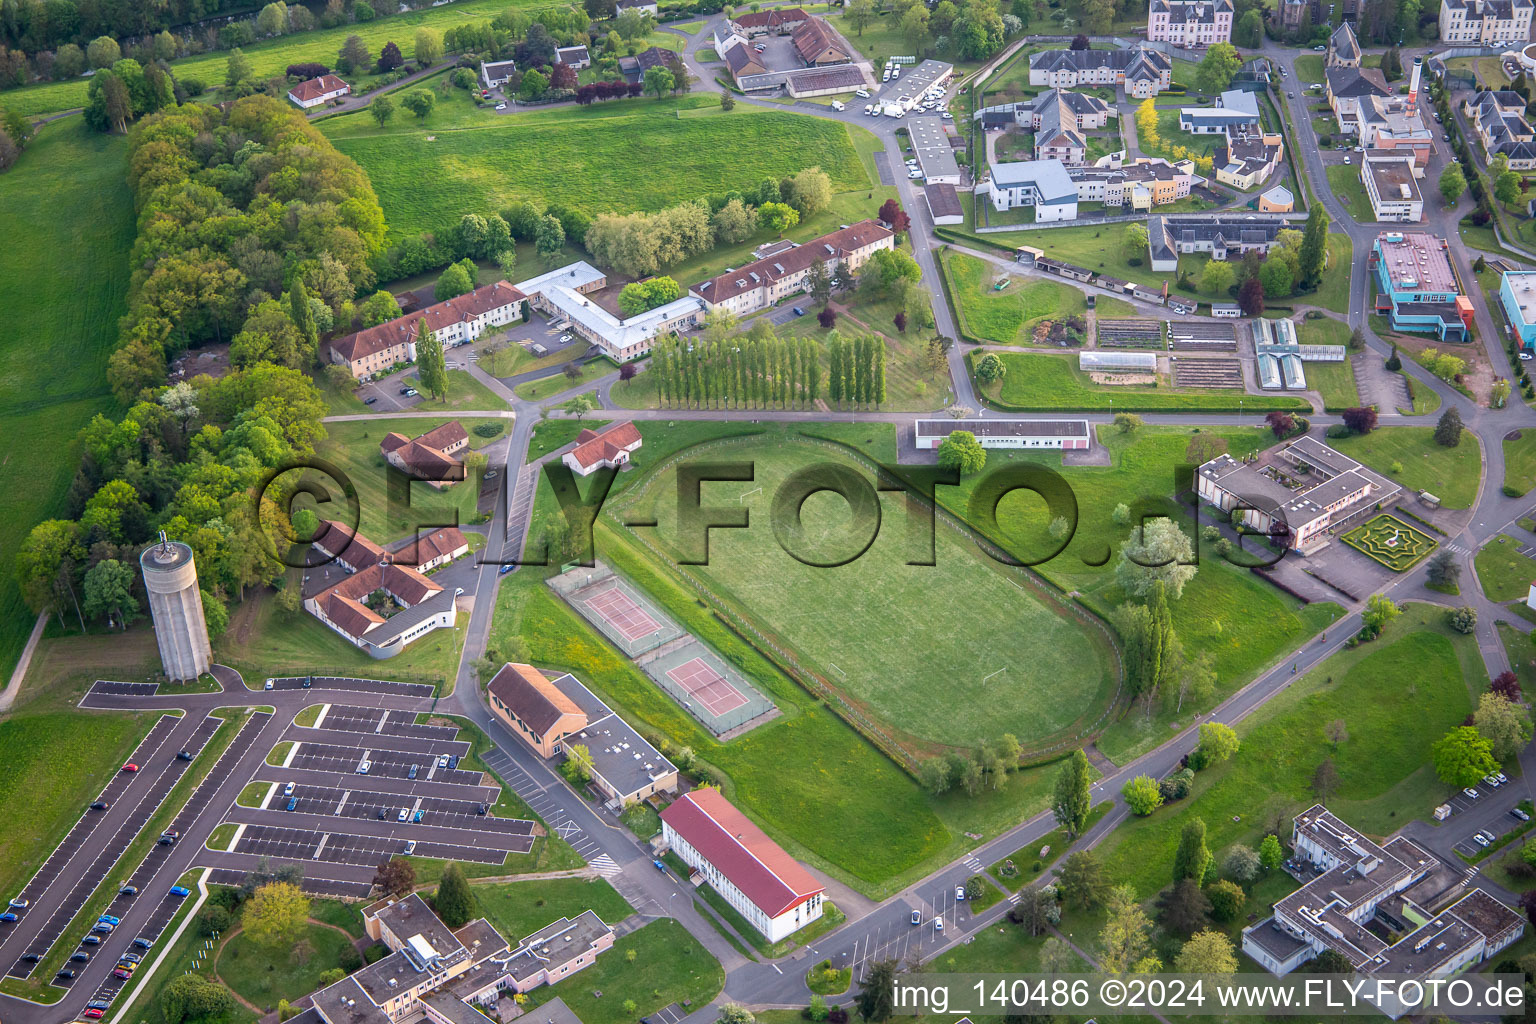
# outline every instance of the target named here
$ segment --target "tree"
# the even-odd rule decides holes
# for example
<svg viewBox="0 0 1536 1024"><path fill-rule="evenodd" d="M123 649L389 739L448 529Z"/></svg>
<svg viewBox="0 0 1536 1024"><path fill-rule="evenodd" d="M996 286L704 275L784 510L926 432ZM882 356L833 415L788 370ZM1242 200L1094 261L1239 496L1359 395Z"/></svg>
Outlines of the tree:
<svg viewBox="0 0 1536 1024"><path fill-rule="evenodd" d="M1061 915L1056 886L1048 884L1037 886L1028 886L1019 891L1019 901L1009 915L1009 919L1025 928L1031 936L1039 936L1050 926L1059 922Z"/></svg>
<svg viewBox="0 0 1536 1024"><path fill-rule="evenodd" d="M998 354L993 352L987 352L975 364L975 375L977 379L986 384L990 384L1002 379L1006 373L1006 366Z"/></svg>
<svg viewBox="0 0 1536 1024"><path fill-rule="evenodd" d="M205 975L189 972L173 979L164 986L159 997L161 1013L167 1024L184 1024L222 1019L236 1007L234 997L226 988L210 980Z"/></svg>
<svg viewBox="0 0 1536 1024"><path fill-rule="evenodd" d="M1143 426L1144 422L1141 416L1133 413L1116 413L1112 422L1118 433L1125 435L1133 434Z"/></svg>
<svg viewBox="0 0 1536 1024"><path fill-rule="evenodd" d="M777 202L766 202L759 205L757 212L760 224L779 235L799 223L799 214L788 204Z"/></svg>
<svg viewBox="0 0 1536 1024"><path fill-rule="evenodd" d="M1337 789L1341 781L1338 771L1331 757L1325 757L1313 774L1310 786L1311 790L1321 802L1327 803L1331 796Z"/></svg>
<svg viewBox="0 0 1536 1024"><path fill-rule="evenodd" d="M1445 783L1462 788L1475 785L1482 777L1497 771L1499 766L1492 752L1492 744L1472 726L1460 726L1451 730L1432 746L1431 753L1437 776Z"/></svg>
<svg viewBox="0 0 1536 1024"><path fill-rule="evenodd" d="M1259 854L1251 848L1240 845L1235 845L1226 852L1222 862L1222 871L1239 882L1251 881L1257 876L1261 866Z"/></svg>
<svg viewBox="0 0 1536 1024"><path fill-rule="evenodd" d="M873 20L876 15L875 4L870 0L852 0L847 6L844 15L845 20L855 28L857 34L861 37L864 30Z"/></svg>
<svg viewBox="0 0 1536 1024"><path fill-rule="evenodd" d="M256 32L261 36L265 37L280 36L287 30L287 5L281 0L276 2L268 3L259 13L256 20Z"/></svg>
<svg viewBox="0 0 1536 1024"><path fill-rule="evenodd" d="M1261 266L1259 278L1265 299L1278 299L1290 296L1295 288L1294 274L1291 266L1287 261L1272 257Z"/></svg>
<svg viewBox="0 0 1536 1024"><path fill-rule="evenodd" d="M1214 259L1207 262L1201 272L1199 286L1201 291L1213 295L1225 295L1235 279L1235 271L1229 262Z"/></svg>
<svg viewBox="0 0 1536 1024"><path fill-rule="evenodd" d="M132 593L136 575L131 567L115 559L102 559L86 573L83 582L83 610L88 617L108 619L109 626L114 620L124 630L137 616L139 605Z"/></svg>
<svg viewBox="0 0 1536 1024"><path fill-rule="evenodd" d="M448 388L448 380L442 343L423 321L421 325L421 332L417 340L417 375L422 389L430 396L442 401L446 401Z"/></svg>
<svg viewBox="0 0 1536 1024"><path fill-rule="evenodd" d="M1521 176L1518 172L1506 170L1495 178L1493 191L1496 199L1507 206L1519 199L1522 193Z"/></svg>
<svg viewBox="0 0 1536 1024"><path fill-rule="evenodd" d="M1159 901L1159 917L1164 927L1175 934L1188 936L1207 924L1212 905L1198 882L1192 879L1183 879L1165 891Z"/></svg>
<svg viewBox="0 0 1536 1024"><path fill-rule="evenodd" d="M1233 32L1233 38L1236 45L1255 50L1261 46L1263 38L1263 20L1259 9L1255 8L1244 13L1238 20Z"/></svg>
<svg viewBox="0 0 1536 1024"><path fill-rule="evenodd" d="M1178 973L1230 975L1237 973L1238 964L1232 944L1224 933L1212 930L1195 933L1184 945L1175 959L1175 967Z"/></svg>
<svg viewBox="0 0 1536 1024"><path fill-rule="evenodd" d="M1520 703L1523 699L1522 689L1516 673L1510 670L1504 670L1490 682L1490 692L1501 695L1504 699L1513 703Z"/></svg>
<svg viewBox="0 0 1536 1024"><path fill-rule="evenodd" d="M1481 695L1474 717L1474 724L1477 730L1490 744L1493 756L1501 762L1515 758L1532 736L1532 724L1528 712L1522 707L1510 701L1504 695L1490 691Z"/></svg>
<svg viewBox="0 0 1536 1024"><path fill-rule="evenodd" d="M434 288L434 297L440 302L472 291L474 287L473 279L469 271L459 262L448 266L438 278Z"/></svg>
<svg viewBox="0 0 1536 1024"><path fill-rule="evenodd" d="M718 1019L718 1024L755 1024L756 1019L753 1013L742 1005L734 1002L729 1002L721 1007Z"/></svg>
<svg viewBox="0 0 1536 1024"><path fill-rule="evenodd" d="M672 91L676 83L673 73L668 69L660 65L656 65L646 69L642 82L644 92L653 96L658 100L664 97Z"/></svg>
<svg viewBox="0 0 1536 1024"><path fill-rule="evenodd" d="M1202 883L1214 860L1206 844L1206 826L1203 819L1196 817L1186 822L1183 827L1173 866L1173 878L1175 882L1186 879L1194 881L1197 885Z"/></svg>
<svg viewBox="0 0 1536 1024"><path fill-rule="evenodd" d="M456 863L449 863L440 881L433 903L436 914L451 928L459 928L477 916L477 904L475 896L461 867Z"/></svg>
<svg viewBox="0 0 1536 1024"><path fill-rule="evenodd" d="M443 38L441 33L431 28L423 27L417 29L414 35L414 58L416 63L423 68L431 66L441 60L444 52Z"/></svg>
<svg viewBox="0 0 1536 1024"><path fill-rule="evenodd" d="M717 243L735 243L740 242L751 236L757 229L758 221L758 211L753 207L748 206L739 198L732 198L713 215L711 221Z"/></svg>
<svg viewBox="0 0 1536 1024"><path fill-rule="evenodd" d="M122 58L121 48L116 40L108 36L99 36L88 43L85 50L86 60L90 67L98 70L110 67Z"/></svg>
<svg viewBox="0 0 1536 1024"><path fill-rule="evenodd" d="M540 219L535 239L535 249L539 256L547 262L553 261L561 252L564 247L566 239L564 228L560 220L553 216L546 214Z"/></svg>
<svg viewBox="0 0 1536 1024"><path fill-rule="evenodd" d="M583 393L575 396L561 405L563 411L580 421L585 414L594 410L595 406L590 394Z"/></svg>
<svg viewBox="0 0 1536 1024"><path fill-rule="evenodd" d="M1455 202L1467 187L1466 179L1460 167L1452 161L1445 169L1439 178L1438 187L1446 206L1453 206Z"/></svg>
<svg viewBox="0 0 1536 1024"><path fill-rule="evenodd" d="M225 86L232 89L253 76L253 72L250 63L238 47L230 51L226 61Z"/></svg>
<svg viewBox="0 0 1536 1024"><path fill-rule="evenodd" d="M297 885L285 882L271 882L260 887L246 903L242 913L242 927L245 934L258 945L272 952L291 948L302 938L306 928L309 912L309 900L305 898Z"/></svg>
<svg viewBox="0 0 1536 1024"><path fill-rule="evenodd" d="M1215 882L1206 889L1206 895L1210 903L1212 917L1219 921L1228 922L1236 920L1246 902L1246 894L1240 886L1229 880L1223 879Z"/></svg>
<svg viewBox="0 0 1536 1024"><path fill-rule="evenodd" d="M1477 621L1477 613L1475 608L1466 605L1450 610L1447 614L1447 623L1459 633L1469 635L1475 632Z"/></svg>
<svg viewBox="0 0 1536 1024"><path fill-rule="evenodd" d="M783 197L800 215L802 219L809 217L827 207L831 203L832 191L830 177L817 165L800 171L788 179L787 188Z"/></svg>
<svg viewBox="0 0 1536 1024"><path fill-rule="evenodd" d="M1058 875L1058 882L1063 901L1087 909L1095 908L1102 903L1109 891L1109 881L1104 868L1096 853L1090 850L1080 850L1072 853L1066 858Z"/></svg>
<svg viewBox="0 0 1536 1024"><path fill-rule="evenodd" d="M1364 629L1372 635L1377 635L1394 619L1401 613L1397 605L1383 594L1378 593L1370 595L1365 609L1362 613L1362 624Z"/></svg>
<svg viewBox="0 0 1536 1024"><path fill-rule="evenodd" d="M1301 287L1309 289L1316 288L1322 279L1327 257L1327 236L1330 220L1321 203L1313 205L1309 214L1298 255L1297 278Z"/></svg>
<svg viewBox="0 0 1536 1024"><path fill-rule="evenodd" d="M1449 406L1439 419L1434 434L1434 440L1439 444L1446 447L1457 447L1460 441L1463 425L1460 415L1455 406Z"/></svg>
<svg viewBox="0 0 1536 1024"><path fill-rule="evenodd" d="M340 73L348 75L365 70L372 63L372 57L366 45L360 36L353 34L347 36L338 54L337 69Z"/></svg>
<svg viewBox="0 0 1536 1024"><path fill-rule="evenodd" d="M1216 43L1209 47L1204 57L1196 69L1195 82L1197 89L1202 92L1213 94L1226 90L1242 65L1242 57L1230 43Z"/></svg>
<svg viewBox="0 0 1536 1024"><path fill-rule="evenodd" d="M1283 851L1278 837L1272 833L1267 835L1261 843L1258 855L1261 865L1267 870L1272 870L1279 867L1283 861L1284 857Z"/></svg>
<svg viewBox="0 0 1536 1024"><path fill-rule="evenodd" d="M397 318L402 314L397 301L391 293L385 290L380 290L367 298L357 310L365 328L375 326Z"/></svg>
<svg viewBox="0 0 1536 1024"><path fill-rule="evenodd" d="M1112 890L1108 899L1108 917L1100 935L1101 961L1104 970L1111 974L1121 974L1132 970L1152 949L1150 936L1152 923L1137 901L1134 889L1128 885L1119 885Z"/></svg>
<svg viewBox="0 0 1536 1024"><path fill-rule="evenodd" d="M959 469L962 475L971 475L980 471L985 465L987 454L972 432L955 430L938 447L938 462L941 466Z"/></svg>
<svg viewBox="0 0 1536 1024"><path fill-rule="evenodd" d="M1139 265L1143 254L1148 251L1149 241L1149 235L1146 226L1138 222L1133 222L1126 227L1123 237L1123 251L1125 259L1132 265Z"/></svg>
<svg viewBox="0 0 1536 1024"><path fill-rule="evenodd" d="M1054 783L1052 807L1056 822L1067 831L1069 838L1075 839L1086 825L1091 803L1091 772L1085 753L1078 749L1066 760Z"/></svg>
<svg viewBox="0 0 1536 1024"><path fill-rule="evenodd" d="M530 68L523 72L518 85L518 97L526 102L535 102L543 98L549 88L549 78L537 68Z"/></svg>
<svg viewBox="0 0 1536 1024"><path fill-rule="evenodd" d="M411 112L419 119L423 119L430 114L435 104L435 96L427 89L417 89L406 93L401 99L401 105Z"/></svg>
<svg viewBox="0 0 1536 1024"><path fill-rule="evenodd" d="M821 328L829 330L833 328L836 323L837 317L837 312L829 307L825 307L817 313L817 318L818 324Z"/></svg>
<svg viewBox="0 0 1536 1024"><path fill-rule="evenodd" d="M1335 719L1326 724L1323 729L1324 735L1330 742L1335 753L1340 744L1348 740L1348 730L1344 719Z"/></svg>
<svg viewBox="0 0 1536 1024"><path fill-rule="evenodd" d="M723 91L720 96L720 105L723 111L729 112L733 110L736 104L734 96L729 91Z"/></svg>
<svg viewBox="0 0 1536 1024"><path fill-rule="evenodd" d="M1146 521L1143 525L1133 528L1121 551L1121 557L1115 571L1117 581L1129 596L1146 597L1159 582L1165 585L1169 596L1178 600L1187 582L1196 574L1192 542L1170 519L1158 518Z"/></svg>
<svg viewBox="0 0 1536 1024"><path fill-rule="evenodd" d="M1357 434L1367 434L1374 430L1377 424L1377 411L1373 406L1346 408L1341 414L1344 425Z"/></svg>
<svg viewBox="0 0 1536 1024"><path fill-rule="evenodd" d="M1139 816L1148 816L1164 802L1157 781L1146 775L1138 775L1125 783L1122 789L1122 796L1131 812Z"/></svg>
<svg viewBox="0 0 1536 1024"><path fill-rule="evenodd" d="M1296 432L1297 426L1295 419L1287 413L1277 411L1273 411L1266 415L1265 421L1274 436L1278 439L1283 439Z"/></svg>
<svg viewBox="0 0 1536 1024"><path fill-rule="evenodd" d="M1242 313L1248 317L1255 317L1262 316L1264 309L1265 288L1257 277L1251 277L1244 280L1239 288L1238 301Z"/></svg>
<svg viewBox="0 0 1536 1024"><path fill-rule="evenodd" d="M404 895L413 891L416 880L416 873L413 865L407 860L401 857L396 857L380 864L372 883L381 889L385 895Z"/></svg>
<svg viewBox="0 0 1536 1024"><path fill-rule="evenodd" d="M895 983L898 972L898 965L896 960L879 960L868 963L856 1001L859 1013L864 1020L873 1024L880 1024L892 1016L895 1006Z"/></svg>
<svg viewBox="0 0 1536 1024"><path fill-rule="evenodd" d="M1217 722L1201 723L1199 730L1199 748L1204 754L1208 765L1225 761L1237 752L1240 746L1240 742L1234 730L1228 725Z"/></svg>
<svg viewBox="0 0 1536 1024"><path fill-rule="evenodd" d="M378 72L385 73L391 71L401 66L404 62L400 49L393 41L388 41L382 48L376 65Z"/></svg>

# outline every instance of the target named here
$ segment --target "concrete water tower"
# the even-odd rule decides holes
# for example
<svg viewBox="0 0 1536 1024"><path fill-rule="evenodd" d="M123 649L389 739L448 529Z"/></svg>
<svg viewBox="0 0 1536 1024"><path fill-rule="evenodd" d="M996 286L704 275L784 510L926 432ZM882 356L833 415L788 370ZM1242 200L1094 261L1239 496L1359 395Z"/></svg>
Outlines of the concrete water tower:
<svg viewBox="0 0 1536 1024"><path fill-rule="evenodd" d="M192 680L209 671L212 659L192 549L184 543L168 541L162 530L159 542L145 549L140 558L153 623L165 673L170 680Z"/></svg>

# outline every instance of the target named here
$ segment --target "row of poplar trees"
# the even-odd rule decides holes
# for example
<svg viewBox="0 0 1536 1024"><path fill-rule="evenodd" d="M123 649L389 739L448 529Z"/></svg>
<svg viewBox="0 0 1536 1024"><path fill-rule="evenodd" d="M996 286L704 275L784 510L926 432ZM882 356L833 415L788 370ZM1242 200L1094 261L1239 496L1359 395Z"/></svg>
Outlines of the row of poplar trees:
<svg viewBox="0 0 1536 1024"><path fill-rule="evenodd" d="M724 339L659 340L651 355L650 375L657 383L659 398L669 408L787 409L813 407L821 397L825 371L826 400L838 409L877 407L886 400L885 347L880 338L866 334L843 339L835 330L826 339L828 366L824 372L818 342L810 338L755 338L746 334Z"/></svg>

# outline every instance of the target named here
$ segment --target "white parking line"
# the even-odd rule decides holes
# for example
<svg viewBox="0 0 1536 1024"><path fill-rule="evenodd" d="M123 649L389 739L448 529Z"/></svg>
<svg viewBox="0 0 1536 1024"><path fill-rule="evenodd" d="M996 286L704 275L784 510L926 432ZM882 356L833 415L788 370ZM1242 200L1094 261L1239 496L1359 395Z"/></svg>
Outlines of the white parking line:
<svg viewBox="0 0 1536 1024"><path fill-rule="evenodd" d="M297 754L301 745L299 742L295 742L289 747L281 767L286 768L290 766L294 758Z"/></svg>

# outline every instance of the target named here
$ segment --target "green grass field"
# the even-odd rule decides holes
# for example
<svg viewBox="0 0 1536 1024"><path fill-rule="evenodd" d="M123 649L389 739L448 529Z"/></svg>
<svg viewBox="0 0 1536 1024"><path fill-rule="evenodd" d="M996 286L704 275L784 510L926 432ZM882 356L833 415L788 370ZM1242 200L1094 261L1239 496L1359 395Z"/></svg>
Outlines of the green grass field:
<svg viewBox="0 0 1536 1024"><path fill-rule="evenodd" d="M394 41L408 57L416 28L430 27L441 31L461 24L486 22L508 7L534 10L558 5L538 0L458 0L450 6L434 7L355 24L306 32L257 43L242 49L257 77L280 75L289 63L318 62L333 65L344 40L353 33L361 37L375 58L386 42ZM86 101L87 79L41 84L0 93L0 106L17 113L35 115L81 107ZM223 83L228 56L227 51L216 51L172 61L172 69L176 76L202 79L210 87Z"/></svg>
<svg viewBox="0 0 1536 1024"><path fill-rule="evenodd" d="M1536 561L1518 551L1519 541L1505 533L1494 538L1477 553L1474 560L1474 566L1484 593L1491 601L1502 602L1526 598L1532 580L1536 580Z"/></svg>
<svg viewBox="0 0 1536 1024"><path fill-rule="evenodd" d="M1449 509L1470 508L1476 498L1481 472L1481 451L1476 435L1469 431L1463 432L1460 444L1454 448L1448 448L1433 442L1434 427L1387 427L1364 434L1329 440L1332 446L1411 490L1426 490L1439 497L1443 506ZM1392 463L1402 463L1402 473L1391 473Z"/></svg>
<svg viewBox="0 0 1536 1024"><path fill-rule="evenodd" d="M1323 398L1325 410L1331 411L1358 406L1360 402L1354 370L1348 355L1342 363L1307 362L1304 369L1309 389L1318 391ZM1298 341L1304 345L1348 345L1351 333L1348 324L1329 318L1308 320L1304 318L1297 327Z"/></svg>
<svg viewBox="0 0 1536 1024"><path fill-rule="evenodd" d="M810 117L742 105L722 117L678 118L678 112L716 103L712 97L697 95L673 99L625 101L507 116L478 113L468 124L431 128L399 118L380 130L365 111L325 120L320 125L342 152L356 160L369 174L394 238L447 227L469 210L496 210L519 198L566 204L593 214L655 209L710 193L750 187L769 176L779 177L816 164L831 176L834 191L867 188L872 182L851 136L865 131Z"/></svg>
<svg viewBox="0 0 1536 1024"><path fill-rule="evenodd" d="M1336 164L1328 166L1326 172L1329 185L1334 194L1344 205L1353 219L1362 223L1370 223L1376 220L1360 177L1360 169L1352 163L1351 165Z"/></svg>
<svg viewBox="0 0 1536 1024"><path fill-rule="evenodd" d="M292 948L276 955L251 941L243 931L235 934L223 946L215 966L217 977L233 991L251 1003L264 1009L274 1010L279 999L295 1000L319 988L319 974L338 966L341 952L350 942L348 936L330 927L311 924L302 939Z"/></svg>
<svg viewBox="0 0 1536 1024"><path fill-rule="evenodd" d="M529 1006L536 1006L560 997L585 1024L632 1024L638 1017L648 1015L676 1001L700 1007L710 1002L723 988L724 974L718 962L675 919L660 919L617 940L612 949L574 977L554 985L538 988L529 994ZM637 1009L627 1012L624 1003L633 1001Z"/></svg>
<svg viewBox="0 0 1536 1024"><path fill-rule="evenodd" d="M633 913L630 905L603 879L555 878L538 881L478 884L473 887L479 913L514 943L562 917L573 918L589 908L607 924L616 925Z"/></svg>
<svg viewBox="0 0 1536 1024"><path fill-rule="evenodd" d="M1076 366L1076 354L999 352L1007 371L1000 384L983 385L978 381L977 388L998 408L1014 411L1073 410L1086 411L1237 411L1241 409L1258 412L1274 409L1310 411L1310 402L1284 395L1252 395L1209 389L1180 390L1170 387L1135 385L1097 385Z"/></svg>
<svg viewBox="0 0 1536 1024"><path fill-rule="evenodd" d="M0 254L0 302L24 328L0 349L0 436L6 439L6 456L0 460L0 595L0 679L8 679L34 622L20 596L12 569L20 543L38 521L65 513L64 501L79 459L74 437L96 412L110 412L115 404L105 385L105 363L116 341L117 318L123 313L128 277L127 254L135 230L132 197L126 185L126 144L122 138L92 134L77 119L43 128L13 169L0 176L0 234L16 241ZM9 106L11 94L0 94L0 105Z"/></svg>
<svg viewBox="0 0 1536 1024"><path fill-rule="evenodd" d="M712 533L706 564L688 570L876 718L920 743L966 747L1008 731L1031 747L1093 722L1113 697L1118 684L1112 658L1097 636L1021 589L981 557L966 538L945 527L937 533L936 566L907 566L911 553L902 531L879 528L879 518L853 517L845 500L823 493L808 498L797 525L770 510L774 495L793 472L832 464L866 478L868 474L824 447L782 444L704 449L697 458L747 460L756 464L752 484L717 484L708 489L716 502L740 498L757 527ZM691 557L694 541L681 542L677 525L674 475L669 471L645 482L642 496L625 509L657 517L658 528L644 533L676 557ZM871 531L878 533L868 551L857 553ZM781 544L792 547L810 566L781 550ZM935 685L934 666L942 666L943 685ZM893 499L886 515L896 515L899 499ZM1052 684L1070 676L1073 688Z"/></svg>
<svg viewBox="0 0 1536 1024"><path fill-rule="evenodd" d="M1006 345L1033 345L1032 330L1042 320L1059 320L1086 313L1084 293L1071 284L1028 277L1013 277L1003 291L995 290L995 282L1010 275L994 265L961 253L947 252L940 256L942 271L947 275L951 294L956 303L962 331L976 338Z"/></svg>
<svg viewBox="0 0 1536 1024"><path fill-rule="evenodd" d="M1516 488L1521 494L1529 492L1536 484L1536 431L1512 431L1502 442L1505 470L1504 486Z"/></svg>
<svg viewBox="0 0 1536 1024"><path fill-rule="evenodd" d="M1434 779L1428 756L1430 744L1465 717L1486 678L1474 639L1445 628L1443 608L1410 604L1380 640L1334 655L1237 727L1243 746L1231 761L1198 774L1192 796L1145 818L1130 818L1099 847L1110 877L1130 882L1145 899L1169 883L1168 871L1183 823L1198 815L1208 826L1207 846L1215 852L1235 842L1254 844L1262 838L1261 825L1274 813L1292 813L1316 800L1309 787L1312 774L1324 757L1333 756L1342 782L1329 808L1366 834L1383 835L1427 811L1450 789ZM1320 726L1339 718L1345 722L1349 738L1333 751Z"/></svg>
<svg viewBox="0 0 1536 1024"><path fill-rule="evenodd" d="M514 393L524 401L542 401L551 397L589 384L616 370L615 364L606 359L599 359L580 365L579 374L574 380L564 372L514 385Z"/></svg>

